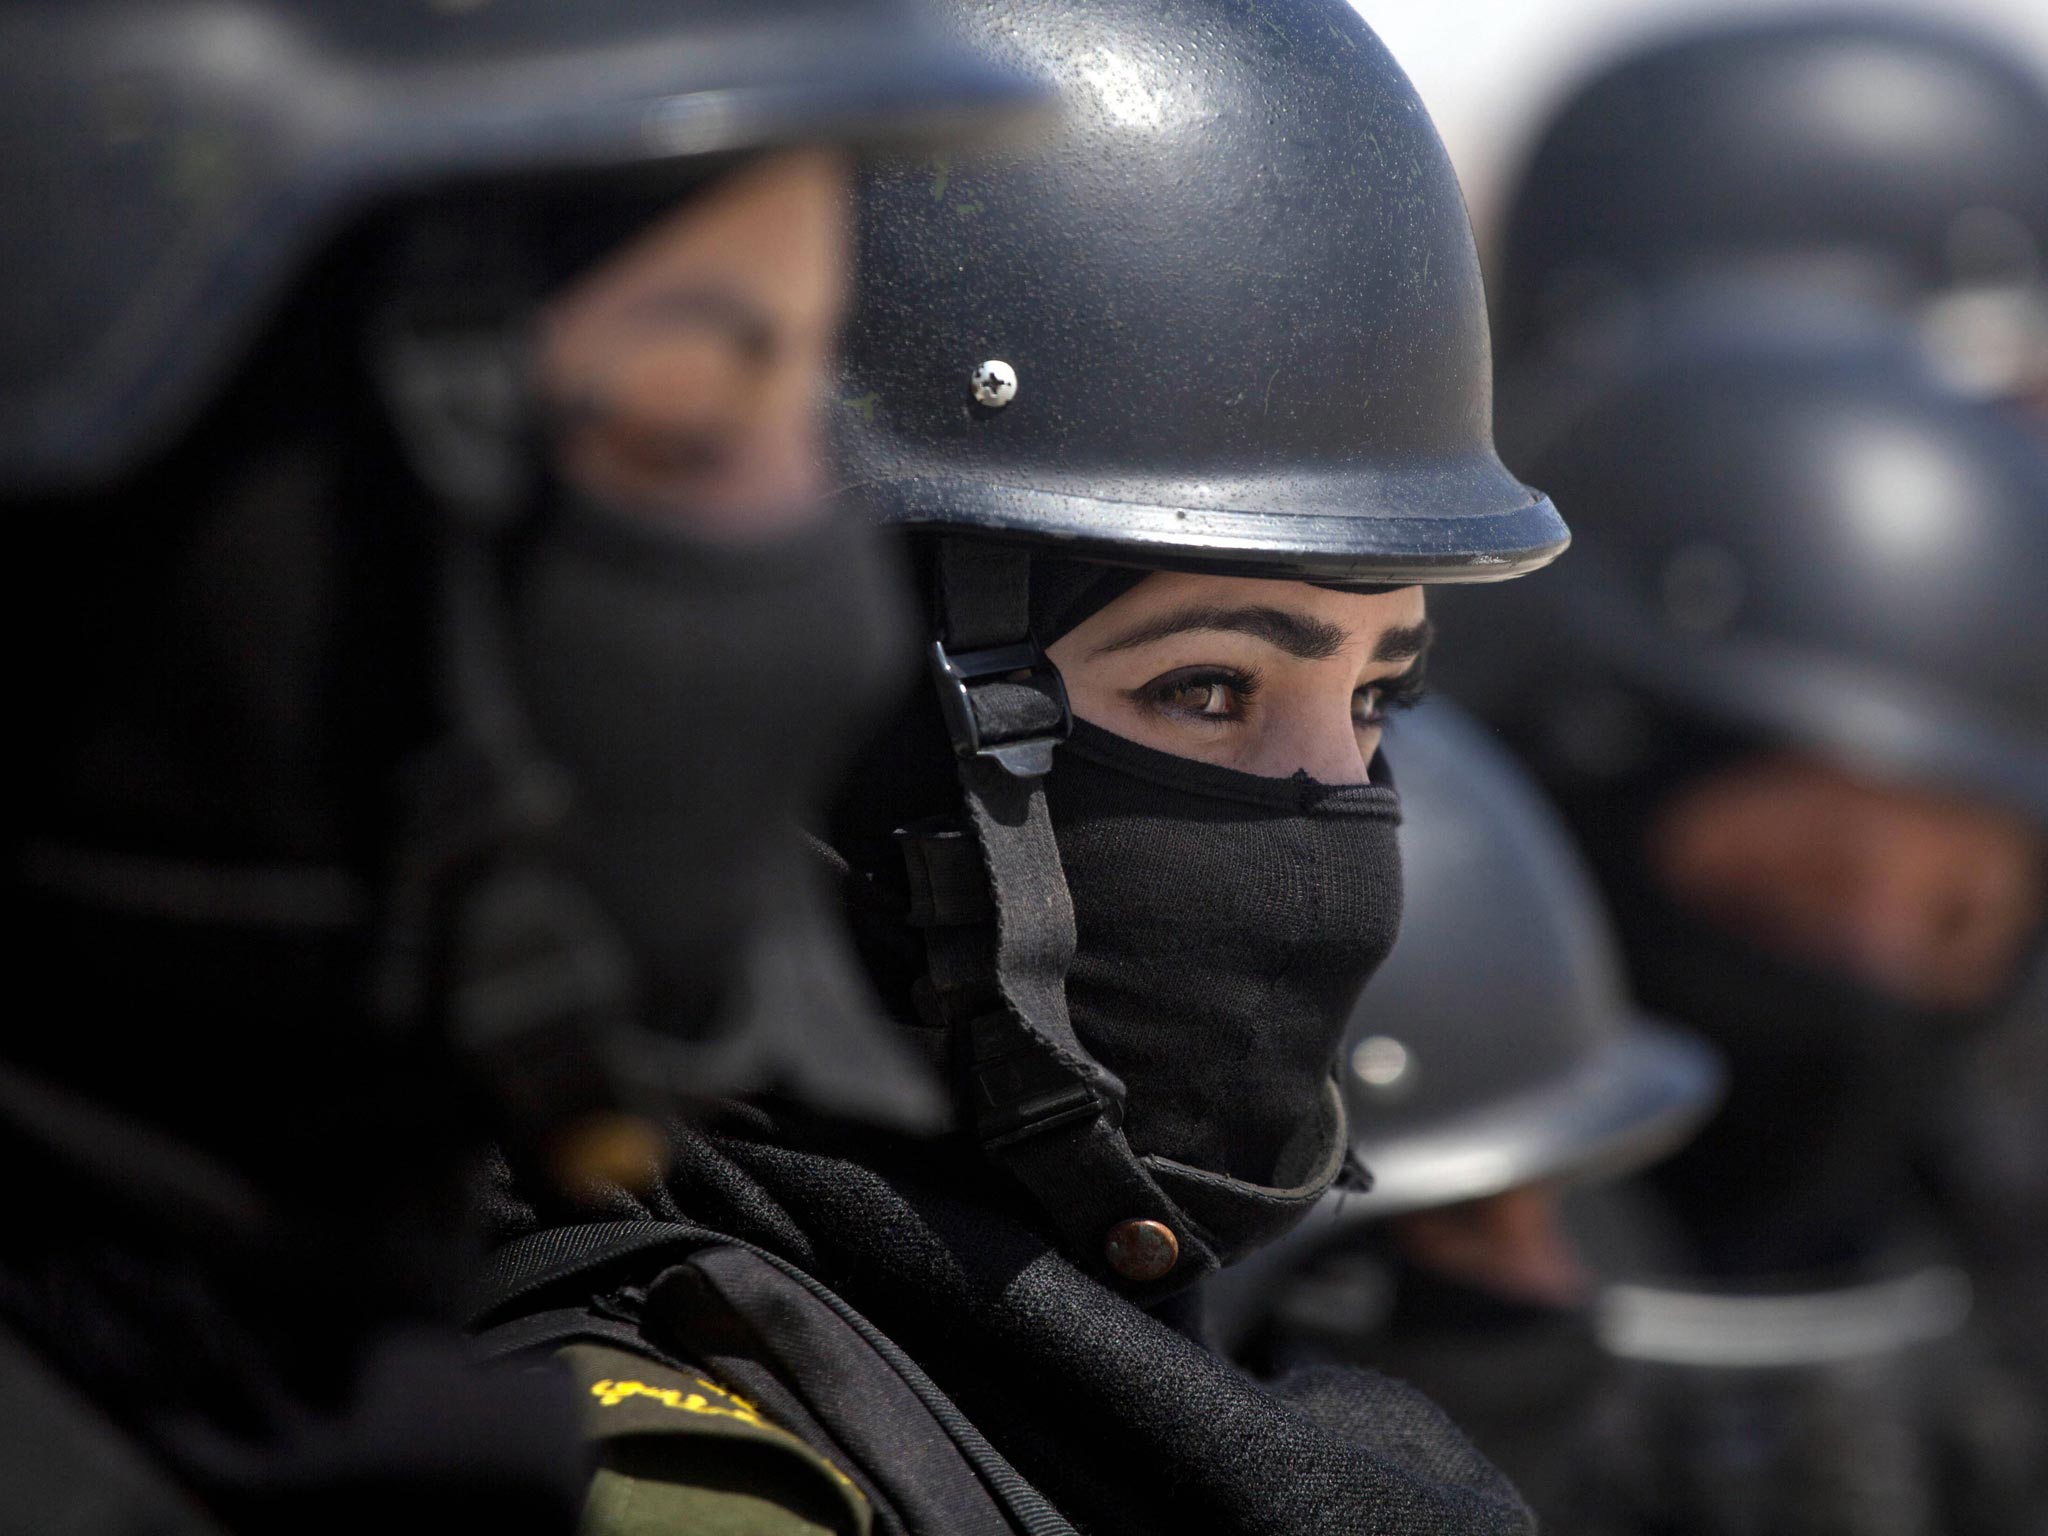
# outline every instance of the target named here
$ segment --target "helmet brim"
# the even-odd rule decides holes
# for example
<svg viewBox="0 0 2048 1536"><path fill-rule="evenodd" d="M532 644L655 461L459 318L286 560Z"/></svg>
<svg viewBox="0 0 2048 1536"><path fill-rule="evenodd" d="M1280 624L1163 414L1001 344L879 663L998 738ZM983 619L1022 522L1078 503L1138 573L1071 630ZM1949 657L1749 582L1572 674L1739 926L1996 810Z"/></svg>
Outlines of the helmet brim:
<svg viewBox="0 0 2048 1536"><path fill-rule="evenodd" d="M1489 1197L1542 1180L1579 1181L1613 1176L1644 1166L1680 1145L1712 1111L1722 1092L1725 1071L1711 1048L1693 1036L1640 1020L1564 1075L1505 1101L1487 1104L1428 1128L1376 1139L1368 1126L1354 1128L1353 1150L1374 1178L1371 1190L1342 1198L1336 1221L1348 1225Z"/></svg>
<svg viewBox="0 0 2048 1536"><path fill-rule="evenodd" d="M1948 792L1968 792L2017 809L2038 823L2048 826L2048 740L1983 716L1947 691L1932 689L1847 658L1800 646L1705 640L1683 648L1644 633L1610 650L1623 677L1654 698L1704 713L1728 728L1815 751L1879 778L1926 784Z"/></svg>
<svg viewBox="0 0 2048 1536"><path fill-rule="evenodd" d="M87 490L112 481L178 437L220 385L310 257L357 219L395 198L509 178L692 166L721 157L816 143L887 149L956 142L1045 107L1044 87L937 38L838 36L827 26L797 36L767 23L697 47L657 36L515 60L461 56L366 79L358 62L254 15L230 15L243 53L275 52L274 67L215 83L178 29L192 21L168 6L138 35L68 36L55 59L24 38L24 57L39 57L37 87L60 103L67 60L90 74L111 49L200 118L185 135L127 150L121 177L92 175L96 143L86 136L69 152L77 161L56 200L29 195L52 179L43 163L25 165L21 200L48 258L23 265L13 303L40 316L0 381L0 482L16 493ZM234 145L233 165L196 196L142 195L137 189L175 188L189 139ZM31 89L20 109L34 117L43 98Z"/></svg>
<svg viewBox="0 0 2048 1536"><path fill-rule="evenodd" d="M1081 477L1091 487L932 475L891 480L885 487L856 487L855 495L876 491L881 520L910 529L1014 539L1106 563L1373 587L1431 583L1477 583L1510 579L1544 567L1565 551L1571 535L1548 497L1516 482L1497 466L1460 463L1381 470L1339 470L1200 477L1129 477L1110 472Z"/></svg>

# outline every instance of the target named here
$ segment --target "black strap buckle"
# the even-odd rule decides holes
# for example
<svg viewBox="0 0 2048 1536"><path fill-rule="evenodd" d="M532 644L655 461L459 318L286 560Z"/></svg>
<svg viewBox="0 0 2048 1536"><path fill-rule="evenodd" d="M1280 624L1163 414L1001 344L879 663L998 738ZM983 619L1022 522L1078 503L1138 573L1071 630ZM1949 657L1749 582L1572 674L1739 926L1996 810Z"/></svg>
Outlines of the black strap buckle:
<svg viewBox="0 0 2048 1536"><path fill-rule="evenodd" d="M1040 778L1051 770L1053 748L1072 734L1073 716L1062 677L1034 638L1016 643L951 654L942 641L932 641L929 657L943 716L956 751L962 758L987 757L1017 778ZM1007 725L985 725L986 716L976 710L975 693L1004 685L1017 720Z"/></svg>
<svg viewBox="0 0 2048 1536"><path fill-rule="evenodd" d="M1054 1129L1109 1112L1113 1126L1121 1122L1121 1104L1074 1074L1021 1032L1013 1018L999 1011L973 1021L968 1027L971 1082L976 1129L983 1146L992 1152Z"/></svg>

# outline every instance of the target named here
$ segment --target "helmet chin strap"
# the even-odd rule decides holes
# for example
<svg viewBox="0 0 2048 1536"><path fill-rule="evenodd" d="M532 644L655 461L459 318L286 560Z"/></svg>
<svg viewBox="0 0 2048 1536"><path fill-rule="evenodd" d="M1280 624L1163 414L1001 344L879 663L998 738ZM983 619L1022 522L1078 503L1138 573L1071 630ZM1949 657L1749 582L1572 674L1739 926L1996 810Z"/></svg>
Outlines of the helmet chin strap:
<svg viewBox="0 0 2048 1536"><path fill-rule="evenodd" d="M1042 779L1073 722L1063 684L1030 633L1028 553L1013 544L947 538L937 546L939 637L931 648L933 673L954 746L957 772L972 836L955 831L899 833L913 894L911 922L924 930L929 970L918 998L951 1032L962 1114L989 1159L1018 1178L1052 1221L1071 1257L1140 1300L1171 1294L1219 1267L1216 1248L1161 1186L1121 1132L1124 1085L1081 1046L1068 1015L1064 986L1076 943L1073 911L1047 809Z"/></svg>
<svg viewBox="0 0 2048 1536"><path fill-rule="evenodd" d="M508 617L489 532L452 517L444 548L440 677L447 725L410 776L411 823L405 834L379 976L378 1000L386 1017L415 1025L435 1020L479 1070L521 1140L543 1140L627 1111L628 1094L615 1069L621 1044L632 1033L637 995L634 968L625 945L593 899L564 870L555 849L573 806L571 785L534 744L511 672Z"/></svg>
<svg viewBox="0 0 2048 1536"><path fill-rule="evenodd" d="M565 872L558 842L574 809L574 785L539 746L518 681L501 553L507 537L533 519L541 476L533 415L519 384L527 365L508 301L485 324L435 331L389 308L373 328L387 408L408 459L431 492L438 529L438 609L434 653L442 733L407 774L407 810L377 978L379 1012L401 1027L442 1029L478 1070L519 1141L570 1145L598 1125L623 1123L635 1098L619 1070L637 1017L637 979L628 947L593 898Z"/></svg>

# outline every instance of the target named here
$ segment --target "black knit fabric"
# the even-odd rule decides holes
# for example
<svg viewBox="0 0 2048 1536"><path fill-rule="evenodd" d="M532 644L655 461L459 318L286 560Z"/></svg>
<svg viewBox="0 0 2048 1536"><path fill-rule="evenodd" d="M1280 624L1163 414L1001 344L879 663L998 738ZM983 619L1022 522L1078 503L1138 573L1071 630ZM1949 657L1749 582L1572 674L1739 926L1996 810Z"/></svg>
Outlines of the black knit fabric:
<svg viewBox="0 0 2048 1536"><path fill-rule="evenodd" d="M1367 1371L1322 1368L1263 1387L1165 1323L1086 1276L1036 1233L995 1206L877 1166L918 1161L928 1168L963 1161L920 1148L893 1157L869 1145L857 1161L808 1144L793 1130L756 1117L715 1134L679 1129L670 1184L644 1203L619 1191L595 1192L582 1203L527 1199L502 1181L491 1200L502 1237L579 1221L641 1217L694 1222L761 1246L827 1283L905 1350L965 1412L990 1443L1081 1530L1102 1536L1197 1531L1216 1536L1415 1536L1530 1532L1534 1524L1513 1491L1424 1397Z"/></svg>
<svg viewBox="0 0 2048 1536"><path fill-rule="evenodd" d="M719 1006L740 976L748 932L785 892L777 864L793 809L812 803L902 656L894 619L898 576L856 524L834 520L764 544L727 549L565 492L523 554L509 639L520 666L518 691L541 752L570 777L577 808L556 855L627 943L638 984L641 1019L659 1032L688 1038L736 1026L738 1010Z"/></svg>
<svg viewBox="0 0 2048 1536"><path fill-rule="evenodd" d="M669 1186L645 1204L615 1190L535 1206L502 1187L496 1204L504 1238L571 1223L651 1216L712 1229L770 1251L833 1289L922 1366L999 1452L1079 1529L1103 1536L1192 1531L1225 1536L1528 1532L1533 1523L1515 1493L1425 1398L1366 1371L1322 1371L1262 1387L1158 1316L1090 1277L1048 1234L1054 1219L974 1145L851 1144L753 1112L716 1133L681 1128ZM1397 803L1389 785L1337 786L1248 775L1161 754L1080 723L1045 782L1052 827L1075 905L1079 953L1066 985L1077 1035L1128 1087L1125 1124L1135 1149L1201 1169L1209 1183L1249 1197L1204 1205L1202 1227L1309 1172L1317 1136L1341 1139L1341 1118L1317 1117L1346 1014L1398 923ZM863 952L882 990L906 1020L925 945L912 926L892 829L961 811L955 764L928 697L913 704L862 766L831 820L832 840L851 865ZM1145 573L1035 560L1033 634L1046 644L1142 578Z"/></svg>
<svg viewBox="0 0 2048 1536"><path fill-rule="evenodd" d="M1154 573L1142 567L1112 565L1040 555L1032 559L1030 569L1029 613L1032 633L1042 646L1049 646Z"/></svg>
<svg viewBox="0 0 2048 1536"><path fill-rule="evenodd" d="M1260 1186L1299 1184L1323 1149L1304 1146L1356 996L1392 946L1400 918L1399 803L1386 783L1342 786L1250 775L1158 752L1081 722L1047 778L1048 803L1076 916L1078 949L1066 983L1069 1008L1081 1043L1129 1086L1124 1128L1133 1148Z"/></svg>

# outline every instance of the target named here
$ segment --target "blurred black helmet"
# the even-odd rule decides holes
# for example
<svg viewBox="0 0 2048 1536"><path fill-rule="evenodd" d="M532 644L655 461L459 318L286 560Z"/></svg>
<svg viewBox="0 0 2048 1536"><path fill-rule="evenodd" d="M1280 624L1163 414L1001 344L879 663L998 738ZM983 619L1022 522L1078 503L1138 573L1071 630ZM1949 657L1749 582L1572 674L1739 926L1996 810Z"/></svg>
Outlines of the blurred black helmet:
<svg viewBox="0 0 2048 1536"><path fill-rule="evenodd" d="M861 291L849 339L845 388L854 483L889 520L915 528L1010 535L1090 559L1361 583L1499 579L1541 566L1563 549L1568 534L1549 502L1504 470L1491 444L1491 374L1480 274L1463 201L1448 158L1412 85L1353 9L1334 0L1299 0L1252 9L1151 0L1098 0L1084 5L953 6L960 35L998 59L1052 79L1068 108L1057 137L1022 151L877 170L867 179Z"/></svg>
<svg viewBox="0 0 2048 1536"><path fill-rule="evenodd" d="M1035 97L1035 87L945 43L898 0L800 0L768 6L733 0L588 0L426 5L399 0L70 0L9 7L0 16L0 188L8 226L1 242L0 482L16 490L59 489L107 481L177 436L219 387L288 284L339 226L389 198L480 183L644 167L657 176L733 153L784 145L938 135L993 105Z"/></svg>
<svg viewBox="0 0 2048 1536"><path fill-rule="evenodd" d="M1852 13L1733 22L1687 33L1629 54L1582 85L1543 131L1509 208L1495 291L1500 346L1517 355L1556 326L1626 310L1644 290L1672 280L1740 275L1831 289L1911 314L1960 381L1995 394L2048 380L2048 89L1996 43L1932 20Z"/></svg>
<svg viewBox="0 0 2048 1536"><path fill-rule="evenodd" d="M1706 1044L1640 1015L1631 1001L1603 903L1560 818L1517 764L1456 706L1436 700L1390 725L1387 746L1402 788L1404 908L1400 940L1361 998L1348 1035L1346 1083L1355 1154L1373 1176L1371 1189L1340 1201L1347 1222L1490 1196L1528 1183L1617 1173L1647 1163L1681 1141L1712 1110L1722 1073Z"/></svg>
<svg viewBox="0 0 2048 1536"><path fill-rule="evenodd" d="M2048 568L2048 457L2025 429L1996 409L1957 397L1922 367L1879 349L1702 332L1649 358L1586 400L1531 453L1530 466L1572 504L1581 542L1572 562L1534 590L1505 590L1484 608L1439 605L1448 637L1441 669L1460 696L1530 751L1546 779L1625 780L1661 749L1659 721L1682 720L1747 739L1811 749L1859 770L1983 796L2048 820L2048 646L2042 645L2040 587Z"/></svg>

